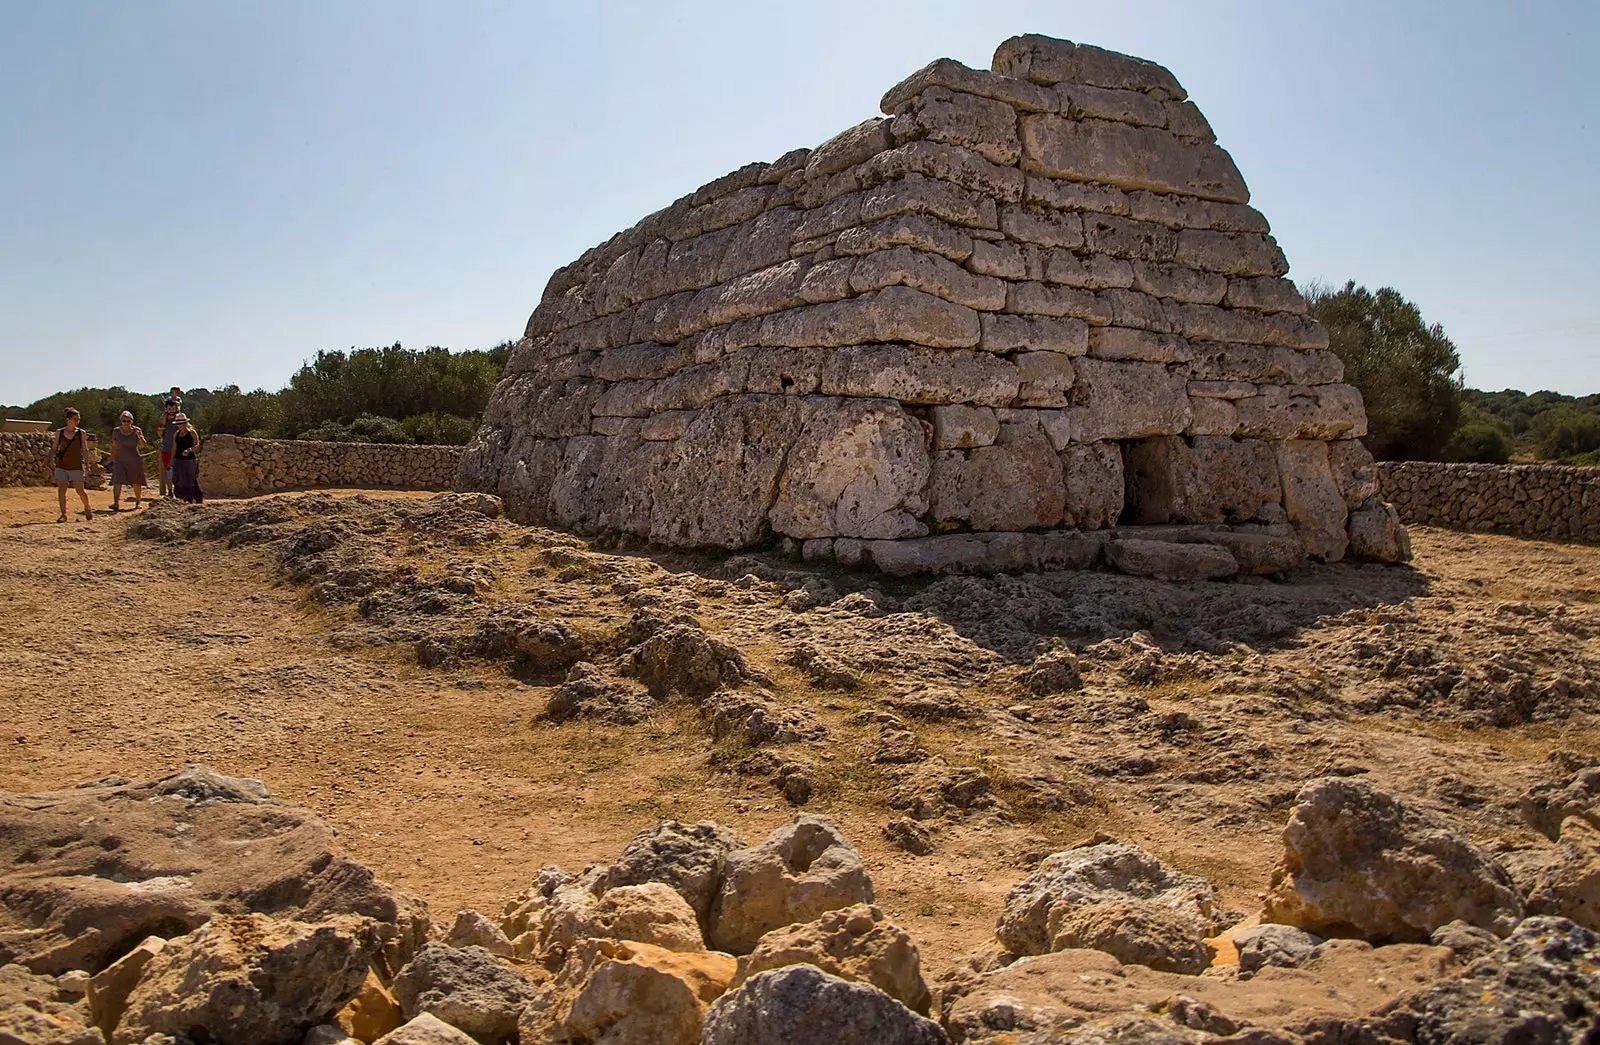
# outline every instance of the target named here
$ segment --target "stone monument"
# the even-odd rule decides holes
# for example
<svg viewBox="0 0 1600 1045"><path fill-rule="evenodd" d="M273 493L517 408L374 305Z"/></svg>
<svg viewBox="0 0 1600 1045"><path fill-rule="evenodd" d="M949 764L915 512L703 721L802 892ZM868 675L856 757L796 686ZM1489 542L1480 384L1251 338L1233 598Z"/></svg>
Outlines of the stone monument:
<svg viewBox="0 0 1600 1045"><path fill-rule="evenodd" d="M666 545L740 549L789 538L807 555L905 572L1110 566L1161 576L1222 576L1354 555L1393 562L1410 554L1396 514L1378 499L1362 400L1292 282L1285 258L1231 158L1173 74L1152 62L1065 40L1023 35L1000 44L989 72L941 58L887 91L883 113L815 147L744 167L696 190L553 274L460 465L457 486L501 494L513 518L582 532L628 534Z"/></svg>

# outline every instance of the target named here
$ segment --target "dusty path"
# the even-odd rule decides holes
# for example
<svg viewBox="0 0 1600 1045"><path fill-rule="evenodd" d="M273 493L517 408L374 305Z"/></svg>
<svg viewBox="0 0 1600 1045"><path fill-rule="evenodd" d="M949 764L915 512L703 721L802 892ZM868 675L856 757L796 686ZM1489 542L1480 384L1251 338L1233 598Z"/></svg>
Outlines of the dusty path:
<svg viewBox="0 0 1600 1045"><path fill-rule="evenodd" d="M1262 629L1280 638L1255 650L1236 644L1200 666L1195 654L1170 655L1144 676L1109 661L1062 716L1034 715L993 677L972 691L992 712L985 725L919 725L920 743L953 762L985 766L1002 783L1023 756L1093 783L1094 800L1069 809L1003 818L976 814L940 825L937 853L916 859L885 845L883 778L867 765L852 715L897 689L892 671L849 698L808 692L777 661L779 635L830 635L832 617L787 611L779 598L704 599L702 616L776 677L778 692L806 702L834 731L818 754L832 781L808 807L835 816L869 863L883 906L920 941L931 971L987 940L1004 891L1042 853L1102 828L1214 879L1236 911L1249 912L1278 851L1276 835L1298 782L1322 772L1360 773L1458 818L1481 839L1508 851L1540 844L1515 822L1515 796L1551 772L1543 759L1555 747L1600 754L1587 703L1599 663L1596 581L1600 550L1420 530L1418 572L1344 566L1308 575L1258 613L1299 615ZM792 812L768 783L714 771L714 750L691 709L681 706L637 727L534 721L550 690L517 682L491 663L446 670L418 668L408 649L341 648L328 640L350 612L316 605L275 575L261 550L196 541L164 545L124 537L130 514L56 526L53 490L2 489L0 505L0 789L37 791L113 774L150 778L195 762L266 781L276 797L315 809L335 826L353 856L431 903L437 921L468 905L492 913L544 864L609 860L634 832L662 818L717 819L757 838ZM1437 716L1424 704L1439 671L1458 673L1457 702L1477 694L1473 663L1523 655L1537 693L1572 693L1575 711L1488 728L1482 716ZM1011 641L942 608L926 625L930 664L958 640L984 656ZM599 606L598 589L566 588L547 578L508 583L507 597ZM1058 593L1073 606L1115 581L1087 578ZM520 577L520 552L500 550L496 569ZM1004 584L956 592L962 599L1006 593ZM1244 599L1243 587L1212 586L1223 600ZM1494 707L1500 692L1486 682L1480 700Z"/></svg>

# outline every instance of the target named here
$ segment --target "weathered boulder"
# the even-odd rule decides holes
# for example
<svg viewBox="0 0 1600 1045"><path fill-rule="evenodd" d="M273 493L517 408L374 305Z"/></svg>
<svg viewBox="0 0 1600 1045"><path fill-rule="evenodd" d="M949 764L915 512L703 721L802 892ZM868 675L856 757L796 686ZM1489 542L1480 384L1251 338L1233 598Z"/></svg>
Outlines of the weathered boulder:
<svg viewBox="0 0 1600 1045"><path fill-rule="evenodd" d="M128 998L111 1040L117 1045L137 1045L153 1034L181 1035L224 1045L297 1045L310 1027L329 1022L362 985L376 942L358 919L322 925L276 920L259 914L220 915L192 933L171 940L150 960Z"/></svg>
<svg viewBox="0 0 1600 1045"><path fill-rule="evenodd" d="M1240 971L1244 975L1252 974L1268 966L1292 968L1301 966L1312 957L1318 944L1322 942L1319 938L1292 926L1270 923L1262 923L1236 931L1231 937L1238 954Z"/></svg>
<svg viewBox="0 0 1600 1045"><path fill-rule="evenodd" d="M518 972L480 947L455 948L439 943L427 943L395 977L392 989L405 1017L410 1020L423 1013L431 1013L485 1045L498 1045L517 1035L518 1019L533 993L530 983Z"/></svg>
<svg viewBox="0 0 1600 1045"><path fill-rule="evenodd" d="M1194 1045L1237 1033L1227 1040L1275 1045L1299 1041L1369 1041L1374 1039L1338 1036L1346 1028L1356 1028L1365 1017L1446 976L1452 959L1445 948L1411 945L1375 948L1361 941L1334 941L1298 968L1270 968L1248 978L1182 975L1121 963L1098 950L1068 950L1022 958L1009 965L964 978L942 997L942 1021L952 1041L964 1043L1130 1042L1179 1042Z"/></svg>
<svg viewBox="0 0 1600 1045"><path fill-rule="evenodd" d="M1595 1040L1600 1031L1600 941L1593 932L1561 918L1535 917L1525 919L1495 951L1472 964L1464 973L1411 994L1385 1014L1354 1023L1343 1040L1413 1042L1424 1045L1464 1042L1522 1042L1577 1043Z"/></svg>
<svg viewBox="0 0 1600 1045"><path fill-rule="evenodd" d="M354 996L336 1016L335 1024L350 1036L364 1042L371 1042L400 1027L404 1021L400 1006L392 994L375 975L370 972Z"/></svg>
<svg viewBox="0 0 1600 1045"><path fill-rule="evenodd" d="M1053 905L1048 920L1052 952L1073 948L1089 948L1106 952L1125 964L1134 964L1174 973L1196 974L1205 969L1211 959L1204 943L1206 934L1195 914L1150 900L1115 900L1081 905Z"/></svg>
<svg viewBox="0 0 1600 1045"><path fill-rule="evenodd" d="M1412 557L1410 538L1394 505L1371 498L1349 514L1348 531L1351 553L1358 558L1376 562L1397 563L1409 561Z"/></svg>
<svg viewBox="0 0 1600 1045"><path fill-rule="evenodd" d="M563 682L552 691L542 717L558 723L580 718L594 719L619 725L632 725L646 720L656 709L657 703L645 688L635 683L608 678L596 665L580 661L569 669Z"/></svg>
<svg viewBox="0 0 1600 1045"><path fill-rule="evenodd" d="M1176 542L1123 537L1108 542L1104 548L1108 562L1123 573L1171 581L1215 580L1233 576L1239 572L1239 563L1228 550L1213 544Z"/></svg>
<svg viewBox="0 0 1600 1045"><path fill-rule="evenodd" d="M665 821L636 835L623 850L616 861L602 872L597 884L602 891L620 886L662 882L675 890L686 900L703 929L708 925L713 904L721 886L725 861L730 852L744 845L732 830L709 820L687 825L677 821Z"/></svg>
<svg viewBox="0 0 1600 1045"><path fill-rule="evenodd" d="M459 912L444 941L451 947L460 948L473 946L480 947L498 956L507 957L513 953L512 944L499 927L477 911L467 909Z"/></svg>
<svg viewBox="0 0 1600 1045"><path fill-rule="evenodd" d="M423 1013L377 1040L373 1045L475 1045L473 1038L429 1013Z"/></svg>
<svg viewBox="0 0 1600 1045"><path fill-rule="evenodd" d="M812 922L791 925L765 933L751 953L738 959L738 971L729 987L735 987L761 972L801 963L813 965L843 979L871 984L917 1012L927 1015L932 999L921 975L918 949L908 934L886 919L876 906L860 904L826 913Z"/></svg>
<svg viewBox="0 0 1600 1045"><path fill-rule="evenodd" d="M1549 838L1558 839L1564 823L1569 817L1580 817L1600 827L1600 765L1581 768L1567 777L1534 785L1519 800L1518 807L1524 821Z"/></svg>
<svg viewBox="0 0 1600 1045"><path fill-rule="evenodd" d="M707 938L713 948L735 954L748 954L764 934L779 927L815 919L825 912L859 903L873 903L872 883L860 858L829 818L802 813L756 846L727 853L721 884L711 914Z"/></svg>
<svg viewBox="0 0 1600 1045"><path fill-rule="evenodd" d="M595 967L571 1002L560 1030L573 1042L604 1042L608 1045L695 1045L699 1042L707 1006L726 990L735 970L733 958L713 952L685 953L629 942Z"/></svg>
<svg viewBox="0 0 1600 1045"><path fill-rule="evenodd" d="M1019 675L1018 681L1035 696L1045 697L1081 690L1083 686L1082 669L1077 657L1069 650L1064 648L1049 651L1037 657L1029 667Z"/></svg>
<svg viewBox="0 0 1600 1045"><path fill-rule="evenodd" d="M883 992L867 984L851 982L828 974L814 966L802 964L760 973L718 999L707 1012L701 1045L813 1045L822 1041L835 1045L942 1045L947 1040L939 1025L917 1014Z"/></svg>
<svg viewBox="0 0 1600 1045"><path fill-rule="evenodd" d="M20 1005L0 1009L0 1045L105 1045L99 1031L65 1015L53 1015Z"/></svg>
<svg viewBox="0 0 1600 1045"><path fill-rule="evenodd" d="M679 951L696 951L705 947L694 911L680 894L664 883L652 882L611 888L596 894L592 880L583 879L555 890L540 918L540 950L558 958L583 939L596 938L637 941Z"/></svg>
<svg viewBox="0 0 1600 1045"><path fill-rule="evenodd" d="M1285 852L1272 877L1262 918L1267 921L1292 925L1323 936L1352 936L1380 942L1424 941L1441 925L1457 919L1504 935L1522 918L1522 904L1505 869L1492 857L1433 817L1360 780L1322 777L1303 786L1284 832Z"/></svg>
<svg viewBox="0 0 1600 1045"><path fill-rule="evenodd" d="M1564 917L1589 930L1600 932L1600 830L1586 820L1571 816L1560 827L1560 854L1538 876L1527 898L1527 908L1530 913Z"/></svg>
<svg viewBox="0 0 1600 1045"><path fill-rule="evenodd" d="M1035 871L1009 890L996 929L996 937L1014 955L1046 954L1054 948L1056 931L1075 907L1133 900L1154 902L1191 917L1198 928L1209 930L1217 913L1215 893L1206 879L1170 870L1143 849L1125 843L1106 842L1058 852L1046 857Z"/></svg>
<svg viewBox="0 0 1600 1045"><path fill-rule="evenodd" d="M143 975L149 964L166 946L167 940L152 936L142 941L126 954L93 976L88 982L87 999L93 1023L109 1036L126 1010L127 998Z"/></svg>
<svg viewBox="0 0 1600 1045"><path fill-rule="evenodd" d="M390 972L404 963L428 935L427 905L378 881L367 868L347 858L334 841L332 829L312 813L274 801L260 782L224 777L197 766L180 773L140 785L113 778L64 791L33 794L0 793L0 869L0 913L0 964L17 961L39 972L98 971L148 936L181 936L222 912L256 911L281 918L315 922L341 913L372 918L383 945L373 960Z"/></svg>

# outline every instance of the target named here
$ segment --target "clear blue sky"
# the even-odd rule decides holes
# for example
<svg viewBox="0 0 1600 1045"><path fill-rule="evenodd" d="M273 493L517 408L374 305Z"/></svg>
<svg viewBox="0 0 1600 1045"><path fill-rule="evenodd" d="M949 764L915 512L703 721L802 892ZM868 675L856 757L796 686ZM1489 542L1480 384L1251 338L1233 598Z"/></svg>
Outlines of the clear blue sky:
<svg viewBox="0 0 1600 1045"><path fill-rule="evenodd" d="M1029 30L1094 43L1161 61L1180 77L1235 158L1291 260L1293 278L1398 286L1458 342L1471 385L1600 392L1600 182L1594 53L1600 46L1600 3L1007 2L543 3L262 0L0 0L0 403L84 385L278 387L316 349L393 343L473 348L518 336L551 270L657 207L738 165L817 143L873 113L883 89L940 55L985 68L997 42Z"/></svg>

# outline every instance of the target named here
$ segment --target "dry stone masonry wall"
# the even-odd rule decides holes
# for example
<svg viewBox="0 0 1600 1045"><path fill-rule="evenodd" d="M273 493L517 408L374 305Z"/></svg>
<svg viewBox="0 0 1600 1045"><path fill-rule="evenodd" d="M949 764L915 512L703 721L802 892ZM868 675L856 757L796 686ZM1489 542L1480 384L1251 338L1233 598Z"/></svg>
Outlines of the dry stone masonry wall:
<svg viewBox="0 0 1600 1045"><path fill-rule="evenodd" d="M1382 495L1394 503L1405 522L1466 530L1495 532L1533 538L1600 543L1600 469L1548 464L1517 465L1447 464L1428 462L1385 462L1377 466Z"/></svg>
<svg viewBox="0 0 1600 1045"><path fill-rule="evenodd" d="M289 489L316 487L389 487L422 490L450 490L462 452L462 447L256 439L227 435L214 435L202 442L200 484L207 494L218 496L247 496Z"/></svg>
<svg viewBox="0 0 1600 1045"><path fill-rule="evenodd" d="M0 432L0 486L36 485L49 482L52 474L51 456L52 436L48 433L32 433Z"/></svg>
<svg viewBox="0 0 1600 1045"><path fill-rule="evenodd" d="M743 548L781 536L802 543L806 555L905 569L1114 564L1138 572L1140 563L1194 559L1182 545L1208 544L1206 574L1278 569L1305 556L1400 558L1404 539L1392 512L1376 500L1363 403L1286 273L1289 266L1231 159L1171 72L1148 61L1065 41L1027 35L1002 43L988 72L940 59L889 90L875 117L814 148L738 169L643 220L554 273L460 466L460 486L502 494L513 517L588 532L623 532L668 545ZM1110 546L1152 537L1170 545L1157 550Z"/></svg>

